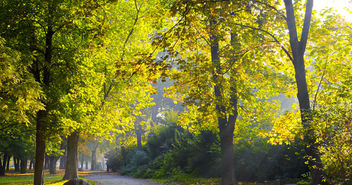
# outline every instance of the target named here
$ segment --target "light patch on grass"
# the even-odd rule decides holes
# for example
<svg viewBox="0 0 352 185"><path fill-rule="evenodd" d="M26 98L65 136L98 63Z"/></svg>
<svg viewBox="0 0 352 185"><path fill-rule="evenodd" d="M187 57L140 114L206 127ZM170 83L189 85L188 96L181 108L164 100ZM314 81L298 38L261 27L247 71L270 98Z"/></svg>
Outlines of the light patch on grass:
<svg viewBox="0 0 352 185"><path fill-rule="evenodd" d="M10 184L13 185L19 185L32 184L33 182L33 177L31 176L8 176L10 177L4 176L6 177L0 177L0 184L7 185L7 184L10 185Z"/></svg>
<svg viewBox="0 0 352 185"><path fill-rule="evenodd" d="M0 185L26 185L33 184L33 175L35 175L31 172L23 174L17 173L6 173L6 176L2 177L0 177ZM68 180L63 180L64 170L57 170L57 174L53 175L48 174L48 170L45 170L44 180L44 184L47 185L63 185ZM92 173L92 171L87 171L82 173L80 171L79 174L81 176L86 176ZM87 181L92 185L96 184L95 183L94 181L80 177L80 179L83 179Z"/></svg>
<svg viewBox="0 0 352 185"><path fill-rule="evenodd" d="M21 176L10 176L0 177L0 184L3 185L20 185L33 184L33 176L26 175L28 176L23 175ZM45 184L49 184L51 183L60 181L62 178L62 176L45 176L44 179Z"/></svg>
<svg viewBox="0 0 352 185"><path fill-rule="evenodd" d="M63 180L59 182L52 183L49 185L62 185L67 182L69 181L67 180Z"/></svg>
<svg viewBox="0 0 352 185"><path fill-rule="evenodd" d="M62 185L67 182L69 181L67 180L60 180L62 181L51 183L49 184L51 185ZM95 185L95 182L91 180L84 178L79 178L87 181L92 185Z"/></svg>

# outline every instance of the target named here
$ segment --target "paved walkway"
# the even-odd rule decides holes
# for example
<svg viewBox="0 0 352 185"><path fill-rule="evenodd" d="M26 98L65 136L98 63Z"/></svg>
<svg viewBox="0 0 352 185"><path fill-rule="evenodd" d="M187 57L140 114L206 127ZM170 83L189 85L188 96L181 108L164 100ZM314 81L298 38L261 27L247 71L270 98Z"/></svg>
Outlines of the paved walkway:
<svg viewBox="0 0 352 185"><path fill-rule="evenodd" d="M93 180L98 183L95 184L97 185L163 185L160 183L158 183L150 180L140 179L118 175L105 175L101 174L103 175L94 175L85 177L85 178Z"/></svg>

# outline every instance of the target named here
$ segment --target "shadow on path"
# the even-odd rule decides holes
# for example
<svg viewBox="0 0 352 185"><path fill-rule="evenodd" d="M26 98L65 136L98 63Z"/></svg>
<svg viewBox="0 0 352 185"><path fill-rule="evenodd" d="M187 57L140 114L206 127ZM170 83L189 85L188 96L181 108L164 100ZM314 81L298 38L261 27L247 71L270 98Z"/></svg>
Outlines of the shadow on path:
<svg viewBox="0 0 352 185"><path fill-rule="evenodd" d="M85 178L92 180L96 182L96 185L164 185L150 180L140 179L118 175L110 175L102 174L98 174L96 175L86 176Z"/></svg>

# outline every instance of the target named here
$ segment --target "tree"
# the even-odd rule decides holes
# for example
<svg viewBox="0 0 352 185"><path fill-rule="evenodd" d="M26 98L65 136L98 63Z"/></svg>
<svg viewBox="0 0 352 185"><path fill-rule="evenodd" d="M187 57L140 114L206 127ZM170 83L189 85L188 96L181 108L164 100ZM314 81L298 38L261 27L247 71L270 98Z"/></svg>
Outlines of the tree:
<svg viewBox="0 0 352 185"><path fill-rule="evenodd" d="M315 131L312 122L313 117L309 98L309 94L306 77L306 71L305 60L304 58L307 44L310 26L312 14L313 0L306 0L306 6L301 34L301 38L299 40L298 37L297 26L300 22L296 20L294 8L300 8L300 1L293 6L292 0L284 0L284 3L286 11L286 16L284 16L280 10L274 5L261 1L254 1L257 3L265 6L274 12L278 16L282 17L287 26L289 33L289 44L291 52L285 48L285 45L281 43L273 33L265 29L242 25L240 26L263 32L274 40L274 42L280 44L280 46L291 61L294 67L296 86L298 92L297 95L301 117L301 121L304 129L304 142L306 146L305 150L308 157L308 164L310 168L312 177L312 184L321 184L323 175L322 171L323 170L315 134L310 134ZM280 25L281 18L276 20L275 19L267 19L268 22L273 21ZM283 71L286 67L282 67Z"/></svg>
<svg viewBox="0 0 352 185"><path fill-rule="evenodd" d="M6 1L1 4L1 16L3 21L1 25L1 29L4 37L9 41L8 45L24 54L26 58L20 62L30 65L29 70L38 84L43 90L44 95L41 99L44 109L38 111L36 115L36 159L34 184L42 184L42 174L45 146L45 142L49 128L59 128L49 126L57 124L52 118L53 113L59 104L58 99L71 88L66 86L65 75L71 75L76 67L74 58L76 51L89 45L89 39L97 38L99 31L105 27L92 28L88 17L95 16L89 13L100 7L100 4L104 4L104 1L94 2L71 2L52 0L50 1L34 1L29 2L17 1Z"/></svg>
<svg viewBox="0 0 352 185"><path fill-rule="evenodd" d="M22 62L25 56L19 52L6 46L6 43L4 39L0 37L0 45L1 75L0 79L1 89L0 88L1 111L0 115L1 119L0 134L2 138L2 144L1 151L4 155L3 162L0 175L4 175L6 166L9 166L9 160L12 154L14 157L14 161L16 161L16 171L20 169L19 164L21 160L21 172L25 173L27 157L27 152L25 152L25 148L29 149L29 143L25 140L21 141L17 145L15 141L19 141L23 139L29 139L29 133L31 129L29 124L33 115L39 110L43 109L43 104L41 104L39 100L42 95L39 85L35 81L28 69L29 65L27 62ZM23 136L21 139L17 134L23 132ZM19 145L21 142L24 144Z"/></svg>
<svg viewBox="0 0 352 185"><path fill-rule="evenodd" d="M43 106L38 99L42 96L42 92L40 88L38 83L36 83L33 77L28 69L29 64L21 61L25 60L25 55L17 51L6 46L6 41L0 36L0 57L1 63L0 74L1 72L0 81L1 87L0 91L1 107L1 112L0 116L2 120L0 128L0 132L4 132L8 130L15 129L18 123L21 123L20 128L24 125L29 125L31 116L39 110L43 109Z"/></svg>
<svg viewBox="0 0 352 185"><path fill-rule="evenodd" d="M91 170L95 170L97 169L96 164L97 151L99 144L97 141L93 141L92 144L93 146L92 147L91 154L92 152L91 157Z"/></svg>
<svg viewBox="0 0 352 185"><path fill-rule="evenodd" d="M77 145L78 145L79 134L76 130L76 132L70 134L69 138L68 136L67 149L67 156L65 174L63 178L64 179L69 179L78 178L78 174L77 170L78 164L78 149Z"/></svg>
<svg viewBox="0 0 352 185"><path fill-rule="evenodd" d="M236 82L232 82L230 86L230 106L233 110L231 112L227 112L223 102L224 94L223 85L221 84L219 76L224 73L221 67L219 44L220 39L217 33L217 27L214 25L218 24L217 20L212 17L211 16L210 20L210 36L211 58L212 63L215 68L212 73L213 77L213 81L215 82L214 89L215 101L217 114L217 119L219 131L221 146L222 156L223 175L220 183L224 185L237 184L234 174L235 175L233 164L233 138L234 134L233 134L238 113L237 108L238 110L237 104L238 102ZM232 45L234 45L235 38L236 34L231 32L231 37ZM234 70L229 73L236 73ZM229 79L233 81L233 78Z"/></svg>
<svg viewBox="0 0 352 185"><path fill-rule="evenodd" d="M93 27L105 27L98 40L92 40L89 47L82 51L79 61L85 65L79 69L78 74L71 79L72 85L72 90L62 100L66 105L61 112L63 113L62 120L67 127L66 130L71 130L98 138L113 139L113 134L118 133L122 133L126 130L130 130L136 116L141 116L141 111L143 108L151 105L151 100L150 96L154 90L150 84L151 80L159 74L150 70L158 71L153 68L149 70L146 65L141 63L142 57L136 54L150 50L150 43L143 41L149 38L152 31L149 26L156 20L149 19L152 14L163 10L158 10L154 1L124 1L104 6L95 12L98 26ZM74 173L65 175L65 178L77 177L77 166L72 165L65 168L76 168L65 171ZM67 156L72 155L77 155L74 149L72 153L68 151ZM74 143L72 147L78 147ZM120 20L124 20L122 25ZM80 75L79 79L75 78ZM92 157L95 156L93 152Z"/></svg>
<svg viewBox="0 0 352 185"><path fill-rule="evenodd" d="M258 15L244 2L235 3L224 1L218 2L190 1L175 1L171 10L177 19L176 23L168 31L159 33L154 45L160 45L165 48L166 53L164 59L175 65L170 73L170 79L175 81L173 87L169 88L168 95L186 105L186 111L181 116L179 124L193 132L197 132L206 129L219 133L221 143L223 171L222 176L222 184L235 184L233 165L233 145L234 133L237 133L239 128L246 128L246 132L252 129L249 125L261 122L269 117L274 116L275 112L269 115L268 106L278 107L276 102L267 102L268 98L277 94L279 88L286 89L280 81L281 74L265 62L261 63L268 55L259 51L268 46L260 42L262 37L249 29L241 29L238 25L259 19L263 15ZM258 117L253 117L254 113L258 113ZM265 77L269 81L262 81Z"/></svg>
<svg viewBox="0 0 352 185"><path fill-rule="evenodd" d="M349 61L351 48L350 44L350 40L346 38L351 35L350 23L342 19L344 18L329 10L324 10L315 17L313 13L309 48L307 55L310 60L314 70L312 74L308 73L309 78L315 79L315 83L310 84L310 93L312 98L311 105L313 117L312 123L314 127L314 134L319 145L325 178L323 179L329 182L343 181L348 183L348 176L352 173L345 166L350 164L350 136L349 131L351 116L349 113L351 108L351 91L347 89L351 84L351 62ZM339 72L336 74L337 68Z"/></svg>
<svg viewBox="0 0 352 185"><path fill-rule="evenodd" d="M27 165L27 161L30 157L32 153L31 152L34 146L32 136L32 130L29 129L22 125L22 129L18 126L13 130L8 130L5 132L0 132L0 136L1 140L0 145L0 159L2 162L0 165L0 176L5 175L5 169L9 170L8 168L11 156L13 158L14 166L16 172L26 173Z"/></svg>
<svg viewBox="0 0 352 185"><path fill-rule="evenodd" d="M43 105L40 103L39 99L42 95L39 85L35 81L28 69L29 65L27 62L23 62L25 56L19 52L6 46L6 41L0 36L0 60L1 64L0 71L0 86L1 84L0 93L1 111L0 116L1 120L0 129L0 136L2 141L0 145L0 152L3 158L0 167L0 175L4 175L6 167L8 168L11 155L13 155L16 162L16 170L19 170L19 162L21 159L21 172L25 173L26 162L28 155L25 150L30 148L30 135L31 129L29 124L33 115L39 110L43 109ZM22 138L17 134L23 132L23 136Z"/></svg>
<svg viewBox="0 0 352 185"><path fill-rule="evenodd" d="M38 85L32 87L42 87L44 96L41 97L41 106L37 106L36 115L36 155L35 184L42 184L42 170L46 137L58 132L68 135L77 131L93 130L81 126L91 118L89 126L96 126L101 120L107 120L106 124L101 126L97 134L108 132L113 128L117 130L124 130L116 127L116 121L123 120L111 119L115 115L125 115L129 111L114 112L119 107L123 107L130 100L128 96L121 97L122 103L113 106L114 97L109 103L104 102L110 98L110 93L119 94L110 89L128 87L132 81L139 80L139 86L143 83L143 89L153 90L145 80L151 81L151 75L135 77L137 72L141 74L146 70L146 66L141 64L134 57L135 51L125 48L132 44L141 51L148 49L150 43L142 41L136 42L131 41L149 37L151 30L146 31L150 24L157 24L147 16L142 18L149 21L143 22L138 20L141 18L140 13L157 14L161 12L156 11L158 6L145 6L145 1L132 1L119 3L115 10L110 11L107 5L113 1L87 1L75 2L53 0L44 2L38 1L25 2L21 1L6 1L1 4L1 9L6 10L0 13L2 18L1 29L2 35L9 40L8 45L24 54L26 60L20 60L29 67L29 71ZM116 17L120 10L130 9L121 17L125 24L115 23L116 19L109 18L109 16ZM76 80L80 75L87 74L85 70L90 70L92 76L86 77L82 80ZM101 57L97 65L88 64L95 58ZM120 71L114 69L117 61L121 61L120 65L126 66L120 67ZM102 84L104 77L99 74L109 73L106 77L108 84ZM94 94L102 88L106 88L101 96ZM110 54L98 56L93 54L95 49L100 50L99 54ZM111 77L120 72L121 78L117 80ZM110 40L105 41L102 38L109 32ZM82 92L89 92L88 96L80 96ZM110 57L109 63L105 63L106 55ZM103 101L98 100L91 97L103 97ZM117 31L122 35L111 37ZM42 91L37 90L34 97L38 99L37 95ZM131 122L130 117L122 122ZM135 37L135 33L139 33L142 37ZM84 87L88 82L93 86ZM111 46L107 47L110 43L119 43ZM125 15L132 14L135 19ZM125 38L120 42L116 42L120 38ZM71 101L78 97L82 99ZM149 4L155 5L155 1ZM95 106L99 104L105 106ZM101 88L95 88L100 85ZM94 79L96 81L88 81Z"/></svg>
<svg viewBox="0 0 352 185"><path fill-rule="evenodd" d="M58 160L62 154L64 150L63 143L64 145L64 141L62 141L62 137L55 135L56 136L51 136L47 138L46 144L47 144L46 148L45 165L46 168L49 169L50 174L56 174L56 165Z"/></svg>
<svg viewBox="0 0 352 185"><path fill-rule="evenodd" d="M320 155L314 134L311 134L314 129L312 126L312 115L310 102L306 79L306 73L304 57L305 52L308 39L309 32L312 13L313 4L313 0L307 0L306 5L306 9L304 17L304 23L302 29L300 41L298 38L297 28L292 0L284 0L285 5L286 9L286 17L287 25L289 32L291 52L289 56L294 66L296 82L298 91L297 96L299 103L301 115L301 119L304 129L304 138L306 145L305 149L308 156L308 164L310 168L312 177L312 184L321 184L323 175L323 167L321 161Z"/></svg>

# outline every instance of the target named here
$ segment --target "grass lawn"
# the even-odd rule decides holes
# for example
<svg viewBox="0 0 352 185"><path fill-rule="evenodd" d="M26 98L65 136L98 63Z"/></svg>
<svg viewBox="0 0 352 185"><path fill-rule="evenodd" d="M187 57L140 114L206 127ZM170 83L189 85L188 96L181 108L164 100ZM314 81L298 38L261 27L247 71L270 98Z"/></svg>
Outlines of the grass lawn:
<svg viewBox="0 0 352 185"><path fill-rule="evenodd" d="M33 172L29 172L24 174L15 173L13 172L11 173L6 173L6 176L0 177L0 185L22 185L33 184ZM44 180L44 184L51 185L63 185L68 180L62 180L64 174L64 170L57 170L57 174L53 175L49 175L48 171L45 171ZM85 179L93 185L94 185L94 181L88 180L83 177L95 172L87 171L78 172L81 179Z"/></svg>
<svg viewBox="0 0 352 185"><path fill-rule="evenodd" d="M219 185L220 183L220 178L201 178L195 177L188 175L182 175L174 177L167 179L152 179L155 181L161 183L169 184L170 183L175 183L185 185Z"/></svg>
<svg viewBox="0 0 352 185"><path fill-rule="evenodd" d="M175 177L168 179L152 179L155 181L160 183L169 184L176 184L174 183L181 185L220 185L220 178L202 178L194 177L186 175L182 175L180 176ZM258 185L273 184L277 184L278 182L274 180L275 181L267 181L267 183L261 182L238 182L239 185ZM282 183L287 184L297 184L295 183L299 180L297 179L287 179L285 180L281 180L281 185Z"/></svg>

